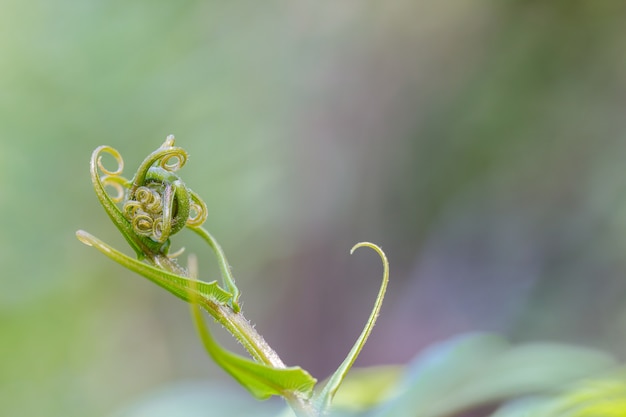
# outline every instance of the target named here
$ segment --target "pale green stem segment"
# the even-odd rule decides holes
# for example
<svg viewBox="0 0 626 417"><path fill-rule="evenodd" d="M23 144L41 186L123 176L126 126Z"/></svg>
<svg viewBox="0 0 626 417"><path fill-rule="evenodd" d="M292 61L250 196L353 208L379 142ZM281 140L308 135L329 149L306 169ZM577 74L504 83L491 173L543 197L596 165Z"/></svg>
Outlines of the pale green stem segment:
<svg viewBox="0 0 626 417"><path fill-rule="evenodd" d="M383 277L381 286L377 296L375 304L367 322L361 334L343 362L326 383L320 391L315 394L313 401L316 409L326 412L329 408L333 398L343 380L355 361L370 334L379 314L388 283L389 279L389 264L386 256L382 249L373 243L365 242L360 242L353 247L350 252L352 254L357 249L361 247L368 247L377 252L381 259L383 264Z"/></svg>
<svg viewBox="0 0 626 417"><path fill-rule="evenodd" d="M279 395L288 398L296 395L302 399L310 398L316 381L308 372L299 367L287 367L279 368L263 363L255 362L249 359L230 352L224 349L216 343L204 321L197 294L200 292L194 288L197 282L192 280L189 295L192 316L198 332L206 350L213 360L258 399L266 399L273 395ZM189 273L193 279L197 274L197 263L194 256L189 259Z"/></svg>
<svg viewBox="0 0 626 417"><path fill-rule="evenodd" d="M240 292L234 281L230 265L223 250L219 244L207 230L200 226L188 226L188 228L200 236L213 250L217 258L222 278L226 289L233 294L232 302L231 306L235 312L240 312L240 307L238 303Z"/></svg>

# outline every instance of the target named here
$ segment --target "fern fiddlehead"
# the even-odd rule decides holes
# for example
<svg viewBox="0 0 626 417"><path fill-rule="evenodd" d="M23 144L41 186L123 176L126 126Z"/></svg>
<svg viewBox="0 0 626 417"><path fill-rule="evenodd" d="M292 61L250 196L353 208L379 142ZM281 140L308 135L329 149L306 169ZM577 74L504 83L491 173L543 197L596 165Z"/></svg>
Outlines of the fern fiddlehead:
<svg viewBox="0 0 626 417"><path fill-rule="evenodd" d="M188 155L184 149L175 146L175 138L170 135L161 146L146 157L130 180L123 176L124 162L119 152L110 146L101 146L95 149L90 160L91 179L97 196L108 215L136 253L138 259L133 259L81 229L76 234L80 241L96 248L115 261L166 289L178 297L191 303L193 317L206 350L216 363L243 385L257 398L263 399L273 395L282 395L299 417L318 416L328 409L336 391L354 362L369 335L377 317L387 285L389 272L387 258L378 246L365 242L355 245L354 249L365 246L374 249L383 260L383 280L372 312L361 334L343 362L324 386L315 388L316 379L299 366L287 367L241 313L238 301L240 293L235 283L223 250L211 234L202 226L207 218L207 207L200 197L185 185L177 173L186 163ZM208 282L198 281L195 257L190 255L188 270L180 266L169 252L172 236L187 227L202 238L217 258L222 278L222 288L216 281ZM204 308L238 340L253 358L246 358L221 348L212 337L201 316L200 307ZM117 163L114 169L107 169L102 161L105 154Z"/></svg>
<svg viewBox="0 0 626 417"><path fill-rule="evenodd" d="M168 262L170 268L183 272L181 267L169 259L174 255L168 255L171 237L187 227L201 236L209 245L218 258L224 284L228 292L232 294L231 305L235 311L239 311L238 303L239 291L234 282L230 268L224 254L219 245L202 226L207 218L207 207L203 200L184 183L177 173L185 164L188 159L188 155L185 149L175 146L175 136L169 135L161 146L146 157L130 181L123 176L124 162L119 152L110 146L99 146L92 154L90 165L91 177L98 197L106 212L140 258L158 266ZM104 155L108 155L114 159L117 165L114 170L106 168L102 160ZM109 188L114 192L110 195L105 188Z"/></svg>

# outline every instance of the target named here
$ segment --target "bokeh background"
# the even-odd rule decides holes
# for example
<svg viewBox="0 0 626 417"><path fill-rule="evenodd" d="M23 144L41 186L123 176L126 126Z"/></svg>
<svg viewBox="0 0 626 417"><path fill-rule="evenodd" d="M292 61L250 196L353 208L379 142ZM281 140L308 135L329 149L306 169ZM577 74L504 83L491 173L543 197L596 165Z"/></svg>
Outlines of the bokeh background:
<svg viewBox="0 0 626 417"><path fill-rule="evenodd" d="M515 342L550 340L601 348L623 358L626 354L626 67L626 3L619 1L371 1L86 1L0 0L0 414L7 416L112 416L167 391L187 395L203 384L217 384L242 399L248 396L207 359L195 334L185 304L79 243L73 234L81 227L125 250L126 246L98 204L88 177L89 154L97 145L110 144L122 152L129 172L171 132L192 157L182 172L187 184L206 199L210 213L206 226L224 246L243 294L244 312L288 364L300 364L320 379L328 375L347 353L369 313L380 279L380 261L364 249L349 257L351 245L365 239L381 245L391 260L392 280L380 320L356 365L404 363L429 344L466 331L500 332ZM194 236L183 234L174 243L200 255L203 279L217 278L217 268Z"/></svg>

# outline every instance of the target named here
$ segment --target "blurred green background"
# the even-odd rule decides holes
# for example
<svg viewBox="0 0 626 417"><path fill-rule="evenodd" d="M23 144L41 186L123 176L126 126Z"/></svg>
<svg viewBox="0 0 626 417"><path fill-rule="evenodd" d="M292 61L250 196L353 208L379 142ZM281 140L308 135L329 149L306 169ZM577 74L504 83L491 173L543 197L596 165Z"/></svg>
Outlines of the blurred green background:
<svg viewBox="0 0 626 417"><path fill-rule="evenodd" d="M187 184L207 200L210 213L206 226L224 246L243 294L244 312L288 364L300 364L322 379L341 361L364 324L379 284L380 264L374 254L363 250L349 258L348 249L361 239L381 244L391 260L392 280L380 320L356 365L402 363L433 342L464 331L485 330L503 333L514 341L552 340L595 347L626 357L626 167L626 3L619 1L335 1L34 1L0 0L0 414L4 416L113 416L164 389L215 380L247 398L202 352L184 304L155 286L125 270L77 241L73 233L81 227L119 248L128 249L98 204L87 175L90 152L101 143L117 147L125 158L127 175L172 132L192 157L182 172ZM184 233L174 244L193 252L204 251L195 238ZM202 258L201 269L206 280L217 278L216 265Z"/></svg>

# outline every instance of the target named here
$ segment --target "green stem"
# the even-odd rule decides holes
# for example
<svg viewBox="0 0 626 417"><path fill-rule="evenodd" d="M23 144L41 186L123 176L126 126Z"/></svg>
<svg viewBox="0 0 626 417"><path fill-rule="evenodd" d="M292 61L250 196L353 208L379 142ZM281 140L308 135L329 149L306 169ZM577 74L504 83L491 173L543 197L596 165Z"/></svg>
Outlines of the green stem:
<svg viewBox="0 0 626 417"><path fill-rule="evenodd" d="M201 300L201 306L233 336L249 353L256 360L272 367L281 369L286 367L278 355L255 329L251 323L246 319L242 312L236 312L229 306L216 303L206 300ZM284 398L297 417L317 417L321 414L314 406L310 400L294 392L285 392ZM150 259L158 266L172 273L189 277L189 272L180 267L176 262L166 256L158 255Z"/></svg>

